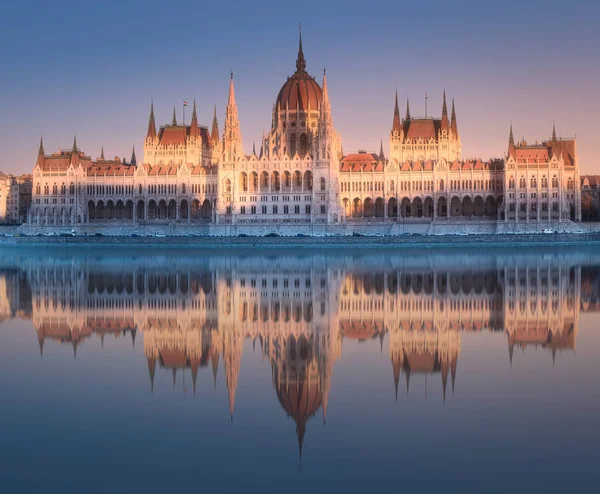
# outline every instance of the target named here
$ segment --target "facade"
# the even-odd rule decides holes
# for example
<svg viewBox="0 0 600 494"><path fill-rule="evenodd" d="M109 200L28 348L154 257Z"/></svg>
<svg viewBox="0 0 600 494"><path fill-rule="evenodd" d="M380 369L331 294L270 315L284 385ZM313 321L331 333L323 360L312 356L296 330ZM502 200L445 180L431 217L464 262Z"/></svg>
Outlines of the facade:
<svg viewBox="0 0 600 494"><path fill-rule="evenodd" d="M130 165L119 159L106 160L103 153L94 161L79 149L75 140L72 148L46 156L41 142L33 175L33 198L27 221L32 227L63 226L84 228L166 226L173 229L198 226L197 231L225 234L284 227L290 235L304 227L322 227L326 233L348 233L347 225L391 225L398 222L429 222L459 220L538 225L581 220L580 185L575 140L552 139L534 147L524 142L515 145L511 130L507 157L488 161L461 159L461 143L454 100L449 114L444 92L441 117L412 118L408 102L405 115L401 118L396 94L387 160L381 145L380 155L362 152L343 156L341 135L335 130L325 71L321 85L307 72L301 36L295 71L283 84L272 108L270 129L250 154L245 154L232 73L223 131L221 136L215 110L211 128L199 124L195 101L190 125L180 125L174 109L171 124L157 128L152 103L145 141L143 163L137 164L134 151Z"/></svg>
<svg viewBox="0 0 600 494"><path fill-rule="evenodd" d="M26 221L32 198L32 184L31 175L24 175L17 177L10 175L6 175L0 172L0 223L22 223Z"/></svg>

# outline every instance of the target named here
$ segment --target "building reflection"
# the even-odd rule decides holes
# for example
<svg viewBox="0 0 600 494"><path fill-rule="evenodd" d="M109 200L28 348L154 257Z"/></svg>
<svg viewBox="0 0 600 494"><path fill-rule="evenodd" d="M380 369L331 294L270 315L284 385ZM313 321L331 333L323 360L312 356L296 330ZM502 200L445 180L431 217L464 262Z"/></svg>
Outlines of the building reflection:
<svg viewBox="0 0 600 494"><path fill-rule="evenodd" d="M295 422L300 455L309 420L319 413L326 421L334 364L341 358L343 341L373 342L383 347L387 336L396 400L401 381L409 394L411 376L422 374L438 381L445 401L447 392L454 392L463 333L489 331L507 339L508 361L512 366L514 351L536 345L550 352L553 361L561 350L575 350L580 311L595 310L600 292L600 269L572 261L569 257L526 255L453 256L395 256L372 255L350 256L307 255L303 256L182 258L154 257L128 258L20 259L16 267L0 267L0 322L16 317L32 319L42 356L46 340L71 345L75 357L78 347L93 337L130 338L134 347L138 333L142 335L152 393L157 368L171 373L174 386L179 372L191 372L194 394L199 371L212 372L214 384L222 360L229 397L229 412L233 420L244 342L251 340L271 367L273 386L280 405Z"/></svg>

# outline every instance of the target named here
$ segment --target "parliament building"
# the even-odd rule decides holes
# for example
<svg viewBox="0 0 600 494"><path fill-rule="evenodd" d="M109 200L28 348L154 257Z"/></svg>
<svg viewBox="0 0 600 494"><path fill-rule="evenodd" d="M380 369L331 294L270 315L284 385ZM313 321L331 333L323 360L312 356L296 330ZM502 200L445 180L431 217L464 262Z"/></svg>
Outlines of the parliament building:
<svg viewBox="0 0 600 494"><path fill-rule="evenodd" d="M308 71L300 37L295 72L283 84L272 107L270 129L249 155L245 153L232 73L228 101L222 131L215 112L210 128L199 123L194 100L190 125L179 123L174 109L171 124L157 127L152 103L141 163L137 163L135 149L129 164L119 158L105 159L104 150L96 160L82 151L74 140L72 148L47 155L41 141L33 173L33 198L26 220L30 228L66 227L83 231L130 231L146 227L171 233L231 234L276 232L286 234L302 233L350 234L358 228L371 228L379 234L398 234L397 225L421 225L465 222L493 225L526 225L535 230L581 220L581 198L576 139L558 139L554 130L550 139L541 143L515 142L511 126L505 158L487 161L461 159L461 139L454 99L449 109L444 92L441 117L411 117L409 101L402 116L396 94L387 159L382 145L379 153L361 152L343 155L341 137L335 127L325 71L320 85Z"/></svg>

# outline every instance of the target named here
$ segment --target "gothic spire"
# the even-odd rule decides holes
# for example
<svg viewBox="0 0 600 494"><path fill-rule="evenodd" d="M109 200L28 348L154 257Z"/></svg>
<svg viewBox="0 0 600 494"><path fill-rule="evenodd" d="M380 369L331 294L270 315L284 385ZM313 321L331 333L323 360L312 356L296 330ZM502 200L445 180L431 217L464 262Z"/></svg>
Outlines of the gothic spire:
<svg viewBox="0 0 600 494"><path fill-rule="evenodd" d="M76 135L74 135L73 147L72 148L72 153L78 153L78 149L76 139Z"/></svg>
<svg viewBox="0 0 600 494"><path fill-rule="evenodd" d="M172 125L175 126L177 125L176 112L175 106L174 105L173 110Z"/></svg>
<svg viewBox="0 0 600 494"><path fill-rule="evenodd" d="M555 124L553 123L552 140L554 143L557 139L555 127Z"/></svg>
<svg viewBox="0 0 600 494"><path fill-rule="evenodd" d="M151 102L151 109L150 113L149 120L147 135L147 139L150 138L156 138L156 129L154 112L153 105L153 99Z"/></svg>
<svg viewBox="0 0 600 494"><path fill-rule="evenodd" d="M220 138L219 137L219 133L217 116L216 111L216 105L214 105L214 112L212 124L211 137L212 145L215 146L219 143Z"/></svg>
<svg viewBox="0 0 600 494"><path fill-rule="evenodd" d="M238 110L235 98L235 93L233 75L233 71L231 73L228 102L224 127L223 140L223 147L224 159L229 162L233 162L243 155L242 137L238 115Z"/></svg>
<svg viewBox="0 0 600 494"><path fill-rule="evenodd" d="M131 158L130 163L131 165L135 166L137 163L135 152L135 146L133 146Z"/></svg>
<svg viewBox="0 0 600 494"><path fill-rule="evenodd" d="M299 46L298 55L296 63L296 67L298 72L304 72L306 67L306 63L303 52L302 43L301 25L300 24L299 41Z"/></svg>
<svg viewBox="0 0 600 494"><path fill-rule="evenodd" d="M255 142L253 139L253 144L252 153L255 157L256 155L256 151Z"/></svg>
<svg viewBox="0 0 600 494"><path fill-rule="evenodd" d="M379 159L382 161L386 160L385 159L383 147L383 142L381 139L380 146L380 152Z"/></svg>
<svg viewBox="0 0 600 494"><path fill-rule="evenodd" d="M105 160L103 146L101 148L100 160L104 160L103 161Z"/></svg>
<svg viewBox="0 0 600 494"><path fill-rule="evenodd" d="M510 125L509 141L508 150L508 155L510 156L514 156L515 152L515 143L513 134L513 130L512 123Z"/></svg>
<svg viewBox="0 0 600 494"><path fill-rule="evenodd" d="M457 122L455 109L454 98L452 100L451 127L451 129L454 136L455 137L459 136L458 135Z"/></svg>
<svg viewBox="0 0 600 494"><path fill-rule="evenodd" d="M198 124L196 106L196 101L194 96L193 109L191 122L190 129L190 136L197 138L200 136L200 130Z"/></svg>
<svg viewBox="0 0 600 494"><path fill-rule="evenodd" d="M410 121L411 119L409 104L409 99L407 98L406 112L405 116L405 120Z"/></svg>
<svg viewBox="0 0 600 494"><path fill-rule="evenodd" d="M392 133L396 132L400 135L402 127L401 125L399 109L398 100L398 96L397 91L396 89L395 98L395 102L394 111L393 122Z"/></svg>
<svg viewBox="0 0 600 494"><path fill-rule="evenodd" d="M38 151L38 155L43 156L44 154L43 137L40 137L40 143Z"/></svg>
<svg viewBox="0 0 600 494"><path fill-rule="evenodd" d="M444 130L448 131L450 127L450 123L448 117L448 112L446 98L446 93L444 89L443 96L442 118L441 125L441 129Z"/></svg>

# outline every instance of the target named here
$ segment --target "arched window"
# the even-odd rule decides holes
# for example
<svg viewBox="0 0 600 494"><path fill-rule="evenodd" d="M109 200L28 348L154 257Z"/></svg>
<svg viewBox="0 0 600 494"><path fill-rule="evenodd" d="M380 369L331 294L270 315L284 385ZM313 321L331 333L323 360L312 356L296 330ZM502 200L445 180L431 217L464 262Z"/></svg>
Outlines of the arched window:
<svg viewBox="0 0 600 494"><path fill-rule="evenodd" d="M552 187L554 188L558 188L558 180L556 175L554 175L552 179Z"/></svg>
<svg viewBox="0 0 600 494"><path fill-rule="evenodd" d="M326 183L325 178L321 177L320 180L320 189L321 191L325 191L326 189Z"/></svg>
<svg viewBox="0 0 600 494"><path fill-rule="evenodd" d="M293 157L296 153L296 135L294 134L293 133L290 137L290 156Z"/></svg>
<svg viewBox="0 0 600 494"><path fill-rule="evenodd" d="M308 147L308 139L306 134L304 132L300 137L300 152L303 156L307 151Z"/></svg>
<svg viewBox="0 0 600 494"><path fill-rule="evenodd" d="M394 180L390 180L390 192L395 192L395 185Z"/></svg>
<svg viewBox="0 0 600 494"><path fill-rule="evenodd" d="M439 190L442 191L444 191L444 180L440 180L439 186Z"/></svg>
<svg viewBox="0 0 600 494"><path fill-rule="evenodd" d="M185 194L186 194L186 184L184 184L186 183L182 184L182 193Z"/></svg>

